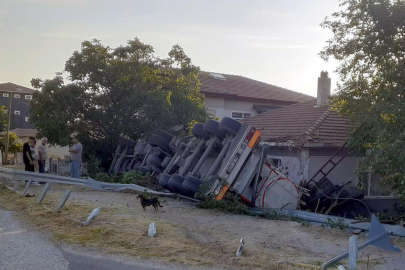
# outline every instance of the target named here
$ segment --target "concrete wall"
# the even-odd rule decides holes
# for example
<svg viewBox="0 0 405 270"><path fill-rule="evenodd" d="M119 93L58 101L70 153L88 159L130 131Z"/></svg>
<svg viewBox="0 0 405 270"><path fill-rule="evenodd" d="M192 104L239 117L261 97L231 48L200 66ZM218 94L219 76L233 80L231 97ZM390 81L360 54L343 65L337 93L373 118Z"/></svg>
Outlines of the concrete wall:
<svg viewBox="0 0 405 270"><path fill-rule="evenodd" d="M312 151L308 151L308 149L302 149L301 152L294 148L290 149L288 147L280 148L272 147L268 155L268 158L276 158L281 159L281 168L296 184L303 180L310 180L314 175L330 158L333 154L335 150L334 149L322 151L325 153L329 151L332 155L324 156L313 156L311 153L315 155L319 152ZM358 181L356 175L357 161L357 157L347 157L328 175L328 179L335 184L341 185L350 180L352 182L350 186L357 186ZM327 171L329 167L325 167L324 171Z"/></svg>

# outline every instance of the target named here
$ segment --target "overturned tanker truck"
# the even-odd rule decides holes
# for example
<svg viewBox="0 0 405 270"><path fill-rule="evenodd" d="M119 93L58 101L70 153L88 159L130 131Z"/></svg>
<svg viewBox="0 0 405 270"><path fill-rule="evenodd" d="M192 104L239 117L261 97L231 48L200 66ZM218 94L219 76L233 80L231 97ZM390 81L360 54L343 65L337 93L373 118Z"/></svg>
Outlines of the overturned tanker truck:
<svg viewBox="0 0 405 270"><path fill-rule="evenodd" d="M207 195L214 195L217 200L221 200L227 192L233 192L239 194L243 200L253 206L264 208L295 209L299 208L301 194L303 190L265 158L269 146L261 142L260 132L254 127L225 116L220 122L213 120L207 120L204 124L196 123L192 130L193 137L176 137L162 130L155 130L148 139L136 142L121 137L120 143L116 150L109 172L114 173L122 173L127 171L136 170L151 173L158 177L160 185L172 192L192 197L199 191L202 184L208 187Z"/></svg>

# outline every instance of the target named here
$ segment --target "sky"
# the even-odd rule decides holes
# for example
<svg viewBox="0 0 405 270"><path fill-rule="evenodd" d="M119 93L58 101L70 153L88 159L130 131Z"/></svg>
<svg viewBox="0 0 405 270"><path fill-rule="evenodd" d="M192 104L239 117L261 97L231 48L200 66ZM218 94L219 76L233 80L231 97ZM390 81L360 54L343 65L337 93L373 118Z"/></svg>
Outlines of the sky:
<svg viewBox="0 0 405 270"><path fill-rule="evenodd" d="M46 0L0 0L0 82L11 82L29 87L31 78L51 79L58 72L63 71L65 62L75 50L80 50L80 45L83 40L100 39L103 44L113 47L125 44L127 40L137 37L142 41L153 46L157 56L166 57L173 44L179 44L196 65L205 71L229 74L240 75L310 95L316 96L317 88L317 80L322 70L328 71L332 80L332 89L335 88L338 76L332 73L338 63L334 61L324 62L318 54L333 35L330 31L319 26L325 17L340 9L337 0L206 0L202 1L190 0Z"/></svg>

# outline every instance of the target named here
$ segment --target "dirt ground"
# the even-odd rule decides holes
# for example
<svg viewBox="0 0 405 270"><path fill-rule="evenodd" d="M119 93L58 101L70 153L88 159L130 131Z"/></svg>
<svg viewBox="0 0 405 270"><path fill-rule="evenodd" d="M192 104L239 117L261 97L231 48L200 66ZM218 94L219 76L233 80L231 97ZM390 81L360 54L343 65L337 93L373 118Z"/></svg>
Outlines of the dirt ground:
<svg viewBox="0 0 405 270"><path fill-rule="evenodd" d="M352 234L346 231L321 227L315 225L305 226L297 222L269 220L258 217L235 215L200 209L190 202L165 198L159 198L164 207L155 212L151 206L143 210L135 194L127 193L100 192L74 186L53 185L40 206L35 205L36 197L23 198L7 189L0 190L0 207L18 212L21 219L39 230L50 232L55 241L94 249L110 254L123 254L169 266L174 264L199 269L205 268L228 269L313 269L348 248L348 239ZM392 253L370 246L359 252L358 269L404 269L405 257L402 253ZM70 189L72 192L66 204L57 215L49 210L54 208L66 189ZM101 207L100 213L89 227L82 227L79 221L83 221L95 207ZM246 246L242 257L234 257L242 236L245 240ZM155 222L158 234L153 239L147 236L148 224ZM405 251L405 239L394 239L397 246ZM42 185L29 188L29 192L39 195ZM358 242L367 240L367 235L362 233ZM347 260L340 263L346 265Z"/></svg>

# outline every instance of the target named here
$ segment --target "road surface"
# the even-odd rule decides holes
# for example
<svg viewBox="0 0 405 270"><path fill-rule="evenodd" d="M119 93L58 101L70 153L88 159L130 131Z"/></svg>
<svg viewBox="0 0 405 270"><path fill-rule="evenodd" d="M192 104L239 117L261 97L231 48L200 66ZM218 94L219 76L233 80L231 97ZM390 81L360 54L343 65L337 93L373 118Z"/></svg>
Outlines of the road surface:
<svg viewBox="0 0 405 270"><path fill-rule="evenodd" d="M26 270L106 270L114 269L115 270L142 270L163 269L165 268L139 264L127 264L111 259L102 258L102 255L96 256L80 253L68 248L58 248L55 244L48 240L40 232L32 231L26 226L22 224L13 216L12 212L6 211L0 209L0 270L9 270L13 269Z"/></svg>

